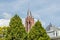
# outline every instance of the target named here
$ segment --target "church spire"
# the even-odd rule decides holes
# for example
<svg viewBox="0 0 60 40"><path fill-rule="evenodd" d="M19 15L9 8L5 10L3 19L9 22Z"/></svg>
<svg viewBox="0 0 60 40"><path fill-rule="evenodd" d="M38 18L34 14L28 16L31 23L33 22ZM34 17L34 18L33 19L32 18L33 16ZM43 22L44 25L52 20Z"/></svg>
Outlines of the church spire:
<svg viewBox="0 0 60 40"><path fill-rule="evenodd" d="M27 17L28 16L32 17L31 11L28 9L27 13Z"/></svg>
<svg viewBox="0 0 60 40"><path fill-rule="evenodd" d="M27 18L25 20L26 31L29 32L31 28L34 24L34 18L33 18L30 10L28 8L27 14Z"/></svg>
<svg viewBox="0 0 60 40"><path fill-rule="evenodd" d="M52 26L51 21L49 25L51 28Z"/></svg>

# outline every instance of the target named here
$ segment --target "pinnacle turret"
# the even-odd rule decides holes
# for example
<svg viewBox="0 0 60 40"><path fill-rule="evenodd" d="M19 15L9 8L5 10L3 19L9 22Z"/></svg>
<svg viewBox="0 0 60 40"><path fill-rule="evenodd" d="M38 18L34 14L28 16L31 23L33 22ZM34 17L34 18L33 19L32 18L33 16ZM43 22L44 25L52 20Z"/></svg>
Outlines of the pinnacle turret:
<svg viewBox="0 0 60 40"><path fill-rule="evenodd" d="M27 13L27 17L28 16L32 17L31 11L28 9Z"/></svg>

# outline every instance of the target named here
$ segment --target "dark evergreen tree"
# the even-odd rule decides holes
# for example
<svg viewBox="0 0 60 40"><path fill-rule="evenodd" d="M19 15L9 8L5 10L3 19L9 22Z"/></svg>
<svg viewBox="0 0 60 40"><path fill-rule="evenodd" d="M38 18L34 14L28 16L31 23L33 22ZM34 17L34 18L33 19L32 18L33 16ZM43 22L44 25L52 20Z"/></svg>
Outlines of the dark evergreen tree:
<svg viewBox="0 0 60 40"><path fill-rule="evenodd" d="M50 40L49 36L47 35L46 31L42 26L41 22L38 20L35 24L31 29L29 33L28 40Z"/></svg>
<svg viewBox="0 0 60 40"><path fill-rule="evenodd" d="M10 27L7 29L6 40L25 40L27 33L26 33L24 25L23 26L22 21L20 17L16 14L15 16L11 18L9 25Z"/></svg>

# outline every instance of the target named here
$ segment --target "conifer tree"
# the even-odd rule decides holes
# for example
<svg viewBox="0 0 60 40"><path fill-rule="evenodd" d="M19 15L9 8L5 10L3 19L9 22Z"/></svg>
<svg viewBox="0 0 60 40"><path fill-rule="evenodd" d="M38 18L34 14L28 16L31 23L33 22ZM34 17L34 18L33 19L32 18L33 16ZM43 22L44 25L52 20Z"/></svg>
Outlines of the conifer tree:
<svg viewBox="0 0 60 40"><path fill-rule="evenodd" d="M50 39L45 30L42 26L41 22L38 20L35 24L31 29L29 33L28 39L31 40L50 40Z"/></svg>
<svg viewBox="0 0 60 40"><path fill-rule="evenodd" d="M15 16L11 18L9 25L10 27L7 29L6 40L25 40L26 34L28 33L26 33L24 25L23 26L22 21L20 17L16 14Z"/></svg>

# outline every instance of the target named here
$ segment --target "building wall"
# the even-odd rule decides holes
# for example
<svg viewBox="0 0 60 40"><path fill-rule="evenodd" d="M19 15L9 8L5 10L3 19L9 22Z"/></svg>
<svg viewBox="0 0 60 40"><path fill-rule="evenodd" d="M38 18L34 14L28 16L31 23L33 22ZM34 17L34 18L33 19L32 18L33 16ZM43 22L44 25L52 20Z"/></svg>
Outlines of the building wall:
<svg viewBox="0 0 60 40"><path fill-rule="evenodd" d="M47 31L48 36L49 35L51 39L52 40L60 40L60 29L58 28L52 27L51 26L49 31Z"/></svg>

